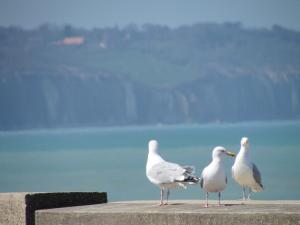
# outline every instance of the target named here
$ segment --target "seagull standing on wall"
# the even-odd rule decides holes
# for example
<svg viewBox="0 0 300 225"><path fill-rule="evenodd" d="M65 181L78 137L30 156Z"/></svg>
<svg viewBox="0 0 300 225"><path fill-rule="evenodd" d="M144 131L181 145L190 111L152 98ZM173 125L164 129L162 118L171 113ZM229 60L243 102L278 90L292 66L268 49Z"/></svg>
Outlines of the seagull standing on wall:
<svg viewBox="0 0 300 225"><path fill-rule="evenodd" d="M227 179L225 171L225 168L223 164L223 160L226 155L234 157L235 153L230 152L225 149L224 147L218 146L213 149L212 156L212 160L210 164L206 167L203 170L200 181L200 185L206 193L206 202L205 206L207 209L208 205L208 196L209 192L213 192L218 193L218 206L221 206L220 201L221 195L221 191L223 191L226 187L227 183Z"/></svg>
<svg viewBox="0 0 300 225"><path fill-rule="evenodd" d="M168 162L163 159L158 153L158 142L155 140L150 140L148 146L148 156L146 168L146 175L150 182L151 182L159 187L161 191L161 195L160 206L168 204L168 200L171 188L181 187L186 188L186 184L193 184L198 182L199 178L193 175L194 173L194 167L188 166L181 166L177 164ZM166 193L166 203L164 203L164 197Z"/></svg>
<svg viewBox="0 0 300 225"><path fill-rule="evenodd" d="M243 199L246 200L246 196L245 192L247 187L249 188L247 199L250 199L251 192L259 192L263 191L263 186L261 178L261 175L257 167L254 163L251 162L249 151L249 141L247 137L243 137L241 140L241 147L239 152L232 167L232 175L234 179L237 183L243 187Z"/></svg>

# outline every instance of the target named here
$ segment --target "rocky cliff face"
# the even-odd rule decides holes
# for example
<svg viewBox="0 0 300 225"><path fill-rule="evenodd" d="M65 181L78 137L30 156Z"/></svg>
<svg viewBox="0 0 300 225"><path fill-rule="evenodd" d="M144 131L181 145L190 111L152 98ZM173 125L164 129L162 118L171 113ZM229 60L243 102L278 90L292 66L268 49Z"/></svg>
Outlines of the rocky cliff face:
<svg viewBox="0 0 300 225"><path fill-rule="evenodd" d="M198 81L180 88L181 93L185 96L187 108L186 113L189 120L198 122L209 121L228 121L235 122L239 121L256 120L289 119L294 119L299 118L300 112L299 101L300 93L299 89L300 81L300 76L290 77L289 79L275 80L267 77L251 76L241 76L243 77L221 78L211 77L198 80Z"/></svg>
<svg viewBox="0 0 300 225"><path fill-rule="evenodd" d="M44 75L31 74L27 75L23 75L5 76L1 77L0 90L0 105L1 109L0 118L0 129L43 127L58 127L88 125L100 125L123 124L132 122L136 118L135 99L135 93L133 93L134 85L123 79L114 76L103 74L95 76L89 76L49 75Z"/></svg>
<svg viewBox="0 0 300 225"><path fill-rule="evenodd" d="M54 127L87 126L140 124L159 124L221 122L232 122L252 120L289 119L297 119L300 115L300 76L292 76L273 79L266 76L239 76L229 77L218 75L207 76L185 84L170 88L161 88L149 87L132 81L124 77L105 73L83 76L79 75L51 74L46 75L34 74L2 76L0 82L0 130Z"/></svg>

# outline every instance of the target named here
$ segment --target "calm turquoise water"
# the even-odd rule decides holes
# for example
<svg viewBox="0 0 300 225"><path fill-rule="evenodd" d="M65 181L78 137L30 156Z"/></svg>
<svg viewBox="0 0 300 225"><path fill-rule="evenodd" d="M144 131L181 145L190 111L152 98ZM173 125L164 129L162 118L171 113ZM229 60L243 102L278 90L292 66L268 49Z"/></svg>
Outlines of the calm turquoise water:
<svg viewBox="0 0 300 225"><path fill-rule="evenodd" d="M0 133L0 192L25 191L40 191L44 192L69 191L108 191L109 201L126 200L159 199L159 189L148 182L145 175L145 166L147 155L147 141L155 137L160 143L160 152L165 159L176 163L196 166L198 176L211 159L211 149L217 145L222 145L233 151L238 151L241 136L248 136L250 140L252 157L262 174L265 192L253 194L253 199L300 199L300 122L293 122L245 123L229 125L207 125L156 127L98 128L71 129L7 132ZM233 158L226 159L229 184L223 194L224 199L236 199L241 198L241 191L239 187L231 178L230 169L233 162ZM203 199L203 193L197 184L186 190L175 190L171 192L171 199Z"/></svg>

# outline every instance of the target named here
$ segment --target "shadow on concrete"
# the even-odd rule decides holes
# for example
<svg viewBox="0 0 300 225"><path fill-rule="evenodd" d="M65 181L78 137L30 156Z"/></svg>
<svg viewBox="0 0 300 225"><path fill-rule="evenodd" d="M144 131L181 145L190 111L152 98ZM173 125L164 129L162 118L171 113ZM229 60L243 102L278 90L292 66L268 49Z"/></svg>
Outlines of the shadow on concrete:
<svg viewBox="0 0 300 225"><path fill-rule="evenodd" d="M25 196L26 210L26 225L35 225L35 210L57 208L75 206L89 205L96 204L107 203L107 192L70 192L68 193L38 193L28 194Z"/></svg>

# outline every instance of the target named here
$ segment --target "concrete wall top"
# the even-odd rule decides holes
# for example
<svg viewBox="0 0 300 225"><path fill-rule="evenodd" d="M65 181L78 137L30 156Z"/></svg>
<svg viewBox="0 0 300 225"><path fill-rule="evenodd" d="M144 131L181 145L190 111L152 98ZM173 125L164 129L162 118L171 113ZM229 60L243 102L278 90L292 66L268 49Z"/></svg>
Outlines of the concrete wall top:
<svg viewBox="0 0 300 225"><path fill-rule="evenodd" d="M39 209L47 209L63 207L95 204L106 203L107 201L107 194L98 192L71 192L49 193L31 193L26 192L22 193L0 193L0 225L35 225L35 211Z"/></svg>
<svg viewBox="0 0 300 225"><path fill-rule="evenodd" d="M244 202L240 201L224 201L224 206L217 207L216 202L211 201L212 205L208 208L203 207L204 201L188 201L171 201L169 205L160 207L156 201L115 202L99 205L95 205L46 210L40 210L36 212L36 217L37 225L55 225L59 224L70 225L133 225L143 224L150 225L187 225L185 224L193 225L212 224L216 225L239 224L253 225L260 224L283 224L287 225L292 224L300 224L300 201L248 201Z"/></svg>

